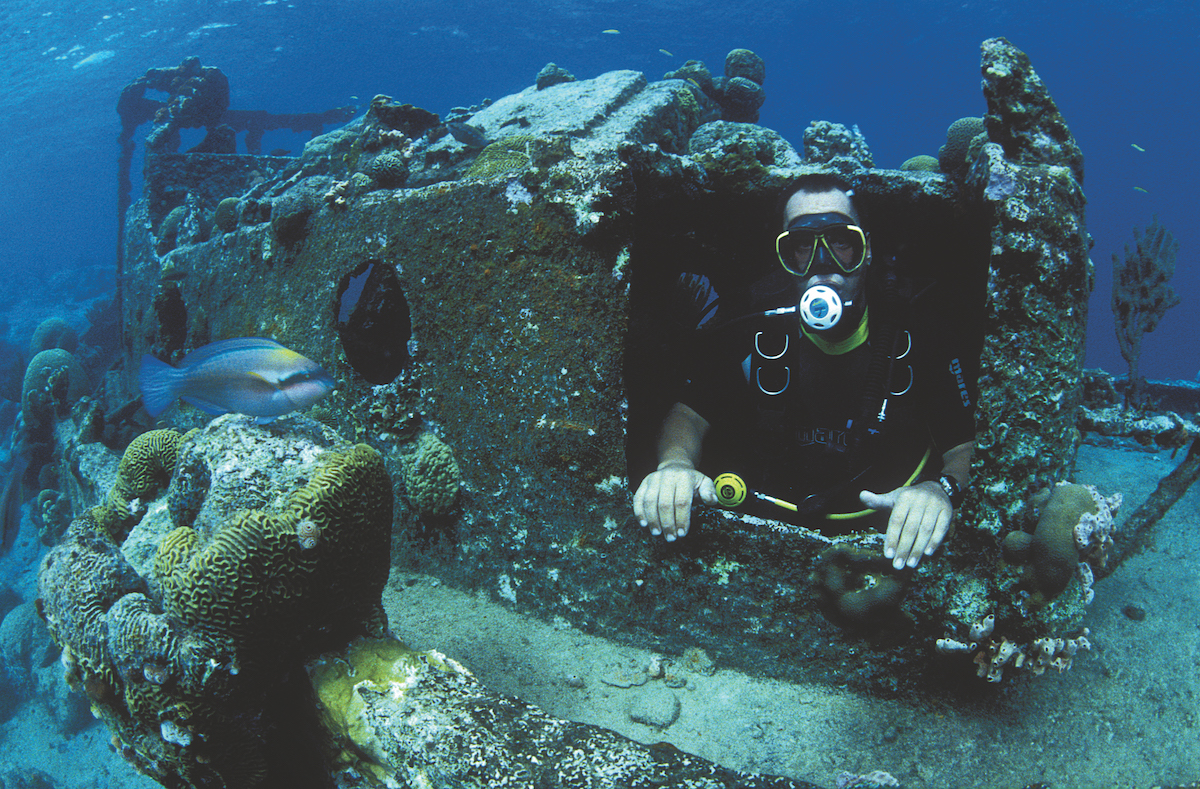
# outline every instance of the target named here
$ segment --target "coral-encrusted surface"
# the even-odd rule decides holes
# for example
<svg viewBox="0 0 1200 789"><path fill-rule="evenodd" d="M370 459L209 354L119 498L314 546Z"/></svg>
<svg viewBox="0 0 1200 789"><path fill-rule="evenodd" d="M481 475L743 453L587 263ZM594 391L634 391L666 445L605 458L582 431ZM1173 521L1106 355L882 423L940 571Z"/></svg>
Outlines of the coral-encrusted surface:
<svg viewBox="0 0 1200 789"><path fill-rule="evenodd" d="M102 512L124 501L134 527L119 548L90 512L74 521L65 540L47 554L38 580L41 606L52 636L63 648L68 680L88 694L95 713L111 727L126 758L167 786L322 786L323 761L299 745L318 732L299 667L319 651L338 647L357 634L382 632L380 594L387 577L393 497L381 455L365 445L349 445L324 427L298 416L262 428L243 416L226 416L183 438L165 430L133 443L121 461L118 481ZM204 483L191 494L202 502L189 525L175 525L161 478L154 489L140 483L163 470L164 446L169 447L170 466L187 471L203 464L210 473L183 477L171 490ZM129 509L133 492L156 497Z"/></svg>
<svg viewBox="0 0 1200 789"><path fill-rule="evenodd" d="M488 690L461 666L437 652L417 653L390 639L357 640L347 650L322 656L309 667L329 727L336 732L343 751L337 776L346 780L345 786L455 786L522 787L552 786L612 789L661 787L674 789L817 789L806 781L755 775L726 769L665 744L646 746L600 727L558 719L529 704Z"/></svg>

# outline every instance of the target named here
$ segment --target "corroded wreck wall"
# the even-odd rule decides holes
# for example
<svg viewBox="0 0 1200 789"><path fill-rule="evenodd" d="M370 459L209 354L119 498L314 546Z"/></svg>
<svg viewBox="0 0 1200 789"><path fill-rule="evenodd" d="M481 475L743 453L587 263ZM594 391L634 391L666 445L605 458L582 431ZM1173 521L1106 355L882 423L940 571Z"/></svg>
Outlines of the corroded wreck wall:
<svg viewBox="0 0 1200 789"><path fill-rule="evenodd" d="M1001 41L985 44L985 74L1010 63L1009 77L989 80L987 133L951 173L877 170L860 135L833 124L813 124L801 155L770 129L718 120L721 110L688 80L649 81L633 71L527 90L475 111L469 120L485 139L463 141L382 96L363 118L311 142L301 157L282 167L262 168L243 193L213 194L212 158L190 176L188 154L147 169L183 185L170 200L140 200L128 215L124 290L128 389L142 353L174 357L211 340L248 335L271 336L333 371L339 390L313 411L343 434L381 450L398 490L392 563L425 571L541 614L678 653L696 645L731 663L779 673L876 671L849 655L809 602L820 593L810 573L823 541L709 513L701 517L695 537L670 546L652 540L632 521L627 480L644 472L655 428L677 382L663 317L665 286L684 268L727 277L771 266L767 224L776 189L799 171L828 166L852 178L868 205L877 247L904 250L925 275L938 277L961 296L946 321L988 337L984 343L977 496L952 563L922 567L920 588L936 589L956 567L995 567L995 532L1010 529L1031 489L1066 474L1075 448L1070 426L1076 395L1088 275L1079 170L1063 158L1065 126L1021 55ZM371 381L370 365L350 361L344 339L364 330L359 309L386 316L372 340L407 362L394 382ZM919 600L921 644L993 607L982 585L970 604L931 594ZM1049 356L1036 350L1049 334L1059 338ZM186 424L197 414L179 409L167 418ZM806 661L776 660L802 650Z"/></svg>

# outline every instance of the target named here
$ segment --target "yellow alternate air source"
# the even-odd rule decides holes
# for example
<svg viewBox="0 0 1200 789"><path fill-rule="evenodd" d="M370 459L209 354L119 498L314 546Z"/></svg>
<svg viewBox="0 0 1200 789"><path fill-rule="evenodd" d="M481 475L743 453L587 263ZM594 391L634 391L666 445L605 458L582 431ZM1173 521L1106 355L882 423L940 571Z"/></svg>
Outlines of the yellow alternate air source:
<svg viewBox="0 0 1200 789"><path fill-rule="evenodd" d="M1140 152L1145 152L1145 149L1137 144L1131 143L1131 146L1135 149Z"/></svg>
<svg viewBox="0 0 1200 789"><path fill-rule="evenodd" d="M603 34L607 34L616 35L620 33L620 31L616 29L607 29L602 31Z"/></svg>

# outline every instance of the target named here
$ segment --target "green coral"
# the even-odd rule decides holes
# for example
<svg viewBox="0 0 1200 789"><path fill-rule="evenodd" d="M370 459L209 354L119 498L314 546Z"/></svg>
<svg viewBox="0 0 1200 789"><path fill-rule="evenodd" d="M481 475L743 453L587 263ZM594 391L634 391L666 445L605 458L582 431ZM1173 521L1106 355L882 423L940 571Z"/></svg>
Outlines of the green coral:
<svg viewBox="0 0 1200 789"><path fill-rule="evenodd" d="M939 172L939 167L938 159L932 156L926 155L918 155L905 160L899 167L900 171L917 172Z"/></svg>
<svg viewBox="0 0 1200 789"><path fill-rule="evenodd" d="M87 376L82 367L72 354L57 347L39 352L27 366L22 386L22 414L27 425L40 426L49 424L56 412L72 405L87 393L89 386Z"/></svg>
<svg viewBox="0 0 1200 789"><path fill-rule="evenodd" d="M238 222L238 198L230 197L222 200L217 206L214 212L213 219L213 223L217 228L226 233L231 232L236 229Z"/></svg>
<svg viewBox="0 0 1200 789"><path fill-rule="evenodd" d="M74 328L60 318L52 317L41 322L35 330L30 343L30 355L33 356L45 350L59 348L71 353L76 350L78 338Z"/></svg>
<svg viewBox="0 0 1200 789"><path fill-rule="evenodd" d="M280 637L295 638L297 630L314 637L313 627L333 625L354 611L360 623L374 625L379 621L378 594L388 573L388 534L391 518L391 487L379 453L361 443L345 453L331 453L325 464L306 486L292 494L284 511L243 510L201 547L180 528L162 542L154 563L164 592L164 611L180 622L205 633L213 640L252 658L258 651L271 651ZM307 520L318 525L322 538L314 550L302 551L296 532L298 523Z"/></svg>
<svg viewBox="0 0 1200 789"><path fill-rule="evenodd" d="M515 135L491 143L482 150L466 173L466 178L487 179L525 167L530 163L529 146L536 138L526 135Z"/></svg>
<svg viewBox="0 0 1200 789"><path fill-rule="evenodd" d="M893 626L901 619L900 605L907 591L908 582L902 579L892 570L890 562L877 551L857 548L847 545L835 545L822 553L814 570L812 579L821 595L822 610L829 620L842 627L873 631Z"/></svg>
<svg viewBox="0 0 1200 789"><path fill-rule="evenodd" d="M380 153L372 160L369 168L371 177L381 186L385 188L393 188L402 186L408 176L408 162L400 151L391 150Z"/></svg>
<svg viewBox="0 0 1200 789"><path fill-rule="evenodd" d="M969 166L968 151L974 138L981 134L986 134L983 117L965 117L954 121L948 129L946 144L939 149L938 160L941 171L950 175L962 175Z"/></svg>
<svg viewBox="0 0 1200 789"><path fill-rule="evenodd" d="M412 449L404 456L402 465L404 486L407 497L414 510L422 517L438 517L448 514L456 501L461 483L461 474L452 449L431 432L423 432L414 440Z"/></svg>
<svg viewBox="0 0 1200 789"><path fill-rule="evenodd" d="M283 720L263 688L285 684L276 675L293 676L300 662L355 635L383 631L380 596L389 568L392 489L381 456L365 444L324 451L289 495L273 497L268 509L245 509L197 529L180 525L160 537L144 581L92 514L115 517L133 498L160 493L180 451L180 436L172 431L153 431L138 438L124 454L110 500L72 523L67 539L48 554L39 577L42 610L75 681L91 698L95 714L113 728L125 756L142 770L180 786L256 787L280 774L279 746L268 744L268 731L305 724ZM305 521L323 535L312 549L301 550L296 526ZM155 533L140 524L139 539ZM170 526L160 507L158 521Z"/></svg>
<svg viewBox="0 0 1200 789"><path fill-rule="evenodd" d="M1008 534L1003 543L1006 559L1012 563L1026 565L1021 584L1031 592L1030 604L1036 609L1063 592L1074 575L1080 560L1080 553L1076 543L1075 528L1084 514L1096 514L1098 510L1094 496L1086 485L1064 484L1057 485L1048 496L1043 492L1040 503L1044 503L1036 528L1032 535L1019 531Z"/></svg>
<svg viewBox="0 0 1200 789"><path fill-rule="evenodd" d="M149 431L138 436L126 449L119 464L117 481L109 492L105 504L92 508L91 516L98 527L115 541L121 541L144 512L143 505L164 489L170 481L174 470L182 437L177 431L166 429Z"/></svg>

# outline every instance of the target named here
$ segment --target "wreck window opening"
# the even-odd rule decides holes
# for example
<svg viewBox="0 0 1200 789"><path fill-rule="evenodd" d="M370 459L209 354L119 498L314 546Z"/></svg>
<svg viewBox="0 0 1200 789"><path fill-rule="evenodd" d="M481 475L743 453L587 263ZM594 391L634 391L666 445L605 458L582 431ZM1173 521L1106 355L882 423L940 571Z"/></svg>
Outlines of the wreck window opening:
<svg viewBox="0 0 1200 789"><path fill-rule="evenodd" d="M394 265L377 259L367 259L342 276L339 282L334 303L335 325L348 362L355 371L370 383L377 385L391 383L409 363L408 343L411 337L411 324L409 306Z"/></svg>

